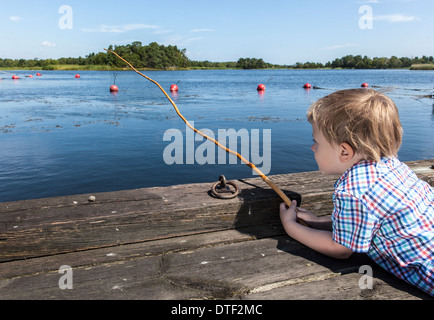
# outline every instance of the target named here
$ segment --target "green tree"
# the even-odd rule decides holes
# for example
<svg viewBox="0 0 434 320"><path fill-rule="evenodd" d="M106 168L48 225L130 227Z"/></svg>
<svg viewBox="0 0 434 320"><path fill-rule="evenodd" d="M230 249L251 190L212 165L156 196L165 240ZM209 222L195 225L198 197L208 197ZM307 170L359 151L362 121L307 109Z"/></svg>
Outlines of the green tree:
<svg viewBox="0 0 434 320"><path fill-rule="evenodd" d="M262 60L264 59L248 58L240 58L237 63L236 66L237 68L244 69L262 69L267 68L268 64L267 64Z"/></svg>
<svg viewBox="0 0 434 320"><path fill-rule="evenodd" d="M389 59L388 66L389 68L393 68L397 69L398 68L402 68L402 61L395 56L393 56Z"/></svg>

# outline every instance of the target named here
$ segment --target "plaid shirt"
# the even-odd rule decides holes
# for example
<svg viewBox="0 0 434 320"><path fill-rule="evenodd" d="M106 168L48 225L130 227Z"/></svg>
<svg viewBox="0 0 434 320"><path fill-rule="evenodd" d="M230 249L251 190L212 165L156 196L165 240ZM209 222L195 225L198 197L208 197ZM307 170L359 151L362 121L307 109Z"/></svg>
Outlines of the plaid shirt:
<svg viewBox="0 0 434 320"><path fill-rule="evenodd" d="M333 196L334 210L332 215L333 227L333 240L350 249L354 252L364 252L380 266L404 280L418 287L429 294L434 296L434 189L425 182L419 179L407 166L395 158L385 159L380 162L361 161L345 172L335 184L335 192Z"/></svg>

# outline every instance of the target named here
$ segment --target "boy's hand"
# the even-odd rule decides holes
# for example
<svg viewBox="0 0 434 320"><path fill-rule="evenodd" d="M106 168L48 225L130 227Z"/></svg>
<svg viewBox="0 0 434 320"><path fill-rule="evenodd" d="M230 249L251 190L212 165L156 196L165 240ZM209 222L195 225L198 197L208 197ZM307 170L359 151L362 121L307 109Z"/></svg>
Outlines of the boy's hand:
<svg viewBox="0 0 434 320"><path fill-rule="evenodd" d="M288 208L285 202L280 205L280 217L281 221L284 226L291 223L295 223L297 220L297 211L296 209L297 205L297 201L293 200L290 207Z"/></svg>
<svg viewBox="0 0 434 320"><path fill-rule="evenodd" d="M319 220L317 216L308 210L303 208L297 208L297 217L300 221L301 220L307 224L309 224L317 222Z"/></svg>

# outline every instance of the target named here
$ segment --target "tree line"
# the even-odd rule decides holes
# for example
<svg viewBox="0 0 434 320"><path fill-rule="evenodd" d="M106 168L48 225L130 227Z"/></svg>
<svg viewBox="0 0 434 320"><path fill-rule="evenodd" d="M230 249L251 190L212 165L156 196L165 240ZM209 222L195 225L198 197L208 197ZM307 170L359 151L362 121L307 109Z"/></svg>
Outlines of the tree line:
<svg viewBox="0 0 434 320"><path fill-rule="evenodd" d="M179 50L176 46L166 46L153 42L146 46L143 46L141 42L137 41L131 44L118 46L109 45L108 49L114 51L137 68L166 69L176 69L187 68L189 64L189 60L186 54L186 49ZM95 54L93 53L87 56L87 58L91 64L98 64L102 65L107 64L111 66L120 68L125 67L125 63L110 53L101 53Z"/></svg>
<svg viewBox="0 0 434 320"><path fill-rule="evenodd" d="M114 51L128 61L137 68L162 69L177 69L188 68L189 64L189 60L186 55L186 49L179 50L176 46L166 46L153 42L143 47L142 43L137 41L127 45L110 45L108 49ZM91 53L83 57L74 58L44 59L0 59L0 67L7 68L39 68L47 70L54 69L59 65L90 66L107 66L116 69L124 68L126 64L112 54L107 52L100 52L98 53Z"/></svg>
<svg viewBox="0 0 434 320"><path fill-rule="evenodd" d="M332 68L355 69L392 69L409 68L415 64L430 64L434 63L434 59L433 56L422 56L422 58L417 57L413 58L403 57L399 58L395 56L389 58L383 57L378 57L370 58L366 56L362 57L361 55L348 55L341 58L337 58L330 62L325 63L325 64L309 62L303 63L298 62L292 67L300 69Z"/></svg>
<svg viewBox="0 0 434 320"><path fill-rule="evenodd" d="M253 69L278 68L301 69L314 69L329 68L334 69L338 68L347 69L394 69L409 68L413 65L420 64L434 64L434 60L433 56L425 56L412 58L404 57L399 58L395 56L389 58L383 57L378 57L370 58L366 56L362 57L361 55L348 55L341 58L337 58L324 64L316 62L298 62L293 65L275 65L265 62L261 59L249 58L241 58L236 62L220 62L198 61L190 61L189 67L204 68L222 68Z"/></svg>
<svg viewBox="0 0 434 320"><path fill-rule="evenodd" d="M279 67L279 66L264 62L264 59L250 58L241 58L237 61L221 62L199 61L189 61L189 68L218 69L262 69Z"/></svg>
<svg viewBox="0 0 434 320"><path fill-rule="evenodd" d="M293 65L279 65L267 63L263 59L251 58L241 58L237 61L221 62L199 61L189 60L186 53L186 49L180 49L175 46L166 46L153 42L148 45L142 45L142 42L137 41L126 45L110 45L108 49L114 51L139 69L149 68L162 70L181 69L261 69L280 68L303 69L335 68L350 69L391 69L408 68L416 64L434 64L434 60L433 56L425 56L412 58L391 56L390 58L382 57L378 57L370 58L366 56L356 55L348 55L341 58L337 58L324 64L316 62L298 62ZM107 69L118 69L125 68L125 63L108 52L101 52L97 53L91 53L83 57L74 58L44 59L0 59L0 68L38 68L48 70L57 70L59 65L68 66L87 67L91 69L93 67L102 66Z"/></svg>

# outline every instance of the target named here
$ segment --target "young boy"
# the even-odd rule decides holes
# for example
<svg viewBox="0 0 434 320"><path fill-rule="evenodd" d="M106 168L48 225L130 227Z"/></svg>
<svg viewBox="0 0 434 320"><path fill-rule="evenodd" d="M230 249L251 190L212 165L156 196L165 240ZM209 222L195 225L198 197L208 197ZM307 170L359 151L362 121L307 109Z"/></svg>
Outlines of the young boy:
<svg viewBox="0 0 434 320"><path fill-rule="evenodd" d="M341 174L335 185L335 191L333 195L334 209L331 216L318 217L305 209L296 207L295 200L289 208L283 203L280 208L280 217L285 230L292 238L321 253L339 259L345 259L351 256L353 252L364 252L383 268L428 293L434 297L434 189L415 175L408 167L396 158L402 139L402 130L397 109L393 101L383 94L371 89L350 89L336 92L325 97L310 106L307 116L312 126L314 142L312 149L321 174ZM297 219L304 221L309 227L297 223ZM322 230L328 224L332 231Z"/></svg>

